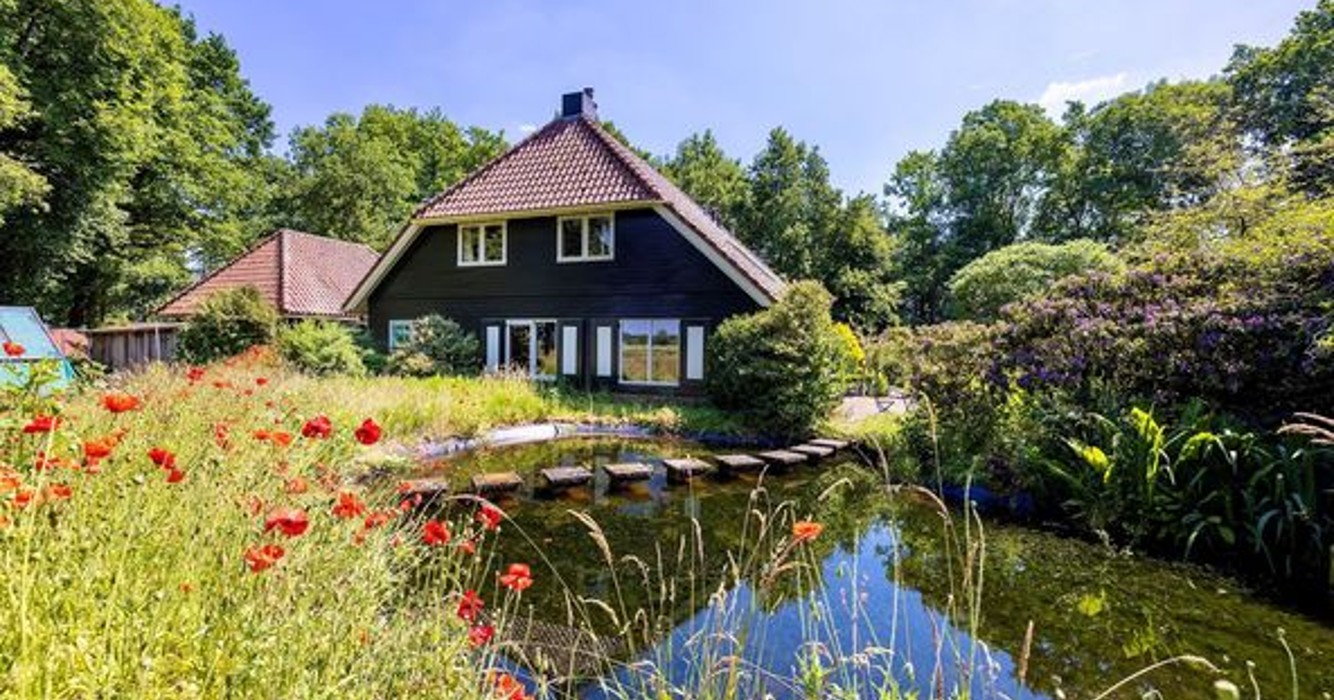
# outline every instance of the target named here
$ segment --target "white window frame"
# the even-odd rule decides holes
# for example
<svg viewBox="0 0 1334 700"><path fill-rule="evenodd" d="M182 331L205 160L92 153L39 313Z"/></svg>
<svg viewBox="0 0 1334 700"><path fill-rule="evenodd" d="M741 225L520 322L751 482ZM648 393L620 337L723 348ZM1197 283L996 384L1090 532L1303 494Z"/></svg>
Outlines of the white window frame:
<svg viewBox="0 0 1334 700"><path fill-rule="evenodd" d="M508 241L507 221L489 221L458 224L456 228L457 249L456 254L457 266L462 267L476 267L503 266L507 264ZM486 246L486 229L499 225L501 237L501 256L499 260L485 260ZM481 233L478 239L477 261L464 261L464 251L465 229L478 229Z"/></svg>
<svg viewBox="0 0 1334 700"><path fill-rule="evenodd" d="M547 318L533 318L531 319L507 319L504 326L503 355L501 366L510 367L512 353L510 328L517 326L527 326L529 330L529 366L525 369L530 379L543 382L556 380L560 373L561 349L561 327L557 319ZM557 366L554 374L544 374L539 372L537 326L540 324L552 324L555 328L554 338L557 344L556 349Z"/></svg>
<svg viewBox="0 0 1334 700"><path fill-rule="evenodd" d="M570 216L558 217L556 228L556 250L558 263L568 263L610 261L615 259L616 239L616 223L614 211L606 211ZM589 221L595 218L606 218L609 223L610 240L608 253L600 255L589 255L590 228ZM581 235L581 254L576 256L568 256L564 254L563 243L564 223L568 221L580 221Z"/></svg>
<svg viewBox="0 0 1334 700"><path fill-rule="evenodd" d="M623 336L621 327L627 323L640 322L647 323L649 327L646 363L647 376L651 378L653 374L653 324L659 322L675 322L677 326L678 347L683 351L684 341L682 334L683 326L681 320L676 318L635 318L618 320L616 336L618 366L616 374L618 384L630 386L663 387L680 387L682 371L677 371L677 381L674 382L626 380L623 375L625 365ZM680 350L677 357L680 364Z"/></svg>
<svg viewBox="0 0 1334 700"><path fill-rule="evenodd" d="M406 326L410 335L415 325L415 320L409 319L392 319L388 321L387 339L386 346L389 352L392 353L396 350L398 345L395 341L396 334L395 329Z"/></svg>

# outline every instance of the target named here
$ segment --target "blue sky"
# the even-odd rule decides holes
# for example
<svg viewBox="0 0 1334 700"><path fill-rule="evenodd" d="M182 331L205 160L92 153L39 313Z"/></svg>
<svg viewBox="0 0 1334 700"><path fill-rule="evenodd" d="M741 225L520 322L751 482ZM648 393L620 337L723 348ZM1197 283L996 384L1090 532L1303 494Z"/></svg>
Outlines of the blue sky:
<svg viewBox="0 0 1334 700"><path fill-rule="evenodd" d="M879 192L896 161L910 150L938 147L966 111L998 97L1045 103L1058 112L1064 99L1098 100L1161 78L1206 77L1219 71L1237 43L1271 45L1286 34L1296 13L1315 0L935 0L930 1L776 0L769 1L677 0L650 3L520 0L457 2L417 0L179 0L204 30L223 33L240 54L243 74L270 104L282 138L295 126L322 122L331 111L358 111L367 103L440 108L455 121L503 130L511 141L551 118L561 93L593 85L603 118L612 119L639 147L665 154L690 133L712 127L729 154L749 162L773 126L784 125L799 138L819 146L829 161L835 183L849 192Z"/></svg>

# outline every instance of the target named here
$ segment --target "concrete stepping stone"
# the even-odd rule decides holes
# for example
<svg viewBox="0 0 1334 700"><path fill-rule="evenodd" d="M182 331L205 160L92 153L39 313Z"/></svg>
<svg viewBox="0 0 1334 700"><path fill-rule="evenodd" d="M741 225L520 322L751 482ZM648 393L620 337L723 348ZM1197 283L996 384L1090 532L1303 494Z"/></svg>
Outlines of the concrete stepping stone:
<svg viewBox="0 0 1334 700"><path fill-rule="evenodd" d="M718 463L729 470L738 471L754 470L762 468L766 464L763 460L747 454L726 454L724 455L716 455L714 458Z"/></svg>
<svg viewBox="0 0 1334 700"><path fill-rule="evenodd" d="M836 451L849 447L850 442L846 440L827 438L810 439L807 444L831 448Z"/></svg>
<svg viewBox="0 0 1334 700"><path fill-rule="evenodd" d="M786 466L806 462L810 457L805 454L784 450L774 450L760 453L756 456L773 465Z"/></svg>
<svg viewBox="0 0 1334 700"><path fill-rule="evenodd" d="M476 474L471 477L472 492L480 495L509 493L520 489L523 485L523 479L515 472L503 472L499 473Z"/></svg>
<svg viewBox="0 0 1334 700"><path fill-rule="evenodd" d="M585 484L592 479L593 473L588 469L582 466L574 466L570 467L555 467L540 470L539 475L546 488L551 489L569 488Z"/></svg>
<svg viewBox="0 0 1334 700"><path fill-rule="evenodd" d="M835 452L834 448L810 444L805 444L789 447L789 451L806 455L812 458L821 459L830 456Z"/></svg>
<svg viewBox="0 0 1334 700"><path fill-rule="evenodd" d="M619 483L648 480L652 477L653 467L648 464L637 462L629 463L616 463L604 465L602 469L612 483Z"/></svg>
<svg viewBox="0 0 1334 700"><path fill-rule="evenodd" d="M682 458L680 459L669 459L663 460L670 480L677 481L688 481L696 477L713 471L713 466L701 460L692 458Z"/></svg>

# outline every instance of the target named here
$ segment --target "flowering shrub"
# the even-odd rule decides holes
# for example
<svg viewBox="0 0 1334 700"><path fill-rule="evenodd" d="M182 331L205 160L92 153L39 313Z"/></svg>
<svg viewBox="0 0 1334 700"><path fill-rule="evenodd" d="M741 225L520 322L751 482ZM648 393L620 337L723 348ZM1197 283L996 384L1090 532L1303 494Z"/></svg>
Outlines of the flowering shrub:
<svg viewBox="0 0 1334 700"><path fill-rule="evenodd" d="M430 315L414 321L409 339L390 356L386 368L387 373L406 376L459 375L474 375L481 369L481 346L476 336L465 330L456 322L438 315Z"/></svg>
<svg viewBox="0 0 1334 700"><path fill-rule="evenodd" d="M178 354L185 362L204 363L236 355L252 347L266 345L273 339L279 320L277 311L264 299L256 288L248 286L216 292L207 298L181 332L178 339Z"/></svg>
<svg viewBox="0 0 1334 700"><path fill-rule="evenodd" d="M1057 245L1035 242L1024 242L1002 247L970 262L953 275L949 282L949 310L952 317L986 322L995 320L1005 305L1041 294L1058 280L1074 274L1094 272L1113 274L1123 271L1126 265L1102 244L1087 240L1076 240Z"/></svg>
<svg viewBox="0 0 1334 700"><path fill-rule="evenodd" d="M1090 274L1059 282L1049 295L1008 307L998 342L998 370L1023 388L1051 386L1084 390L1097 381L1124 395L1141 397L1159 404L1179 403L1197 396L1230 411L1269 421L1296 410L1325 410L1334 404L1334 363L1317 351L1317 342L1328 326L1330 305L1334 302L1334 247L1269 258L1207 249L1175 254L1157 254L1125 275Z"/></svg>

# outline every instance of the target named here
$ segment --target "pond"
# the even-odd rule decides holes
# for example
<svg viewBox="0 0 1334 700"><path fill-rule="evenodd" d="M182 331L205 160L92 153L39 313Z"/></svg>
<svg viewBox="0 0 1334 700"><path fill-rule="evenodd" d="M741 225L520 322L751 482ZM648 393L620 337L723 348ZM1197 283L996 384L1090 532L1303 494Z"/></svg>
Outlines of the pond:
<svg viewBox="0 0 1334 700"><path fill-rule="evenodd" d="M650 481L611 489L600 472L595 484L554 495L526 493L502 503L510 517L493 546L491 569L513 562L531 562L538 584L523 593L515 624L498 636L509 660L526 675L564 676L572 698L635 697L668 683L691 689L738 687L740 697L805 697L838 687L867 698L879 687L930 697L943 688L950 697L965 689L975 698L1091 697L1153 664L1184 654L1204 656L1240 687L1249 689L1248 661L1264 694L1292 698L1289 646L1303 698L1334 693L1334 628L1251 597L1234 582L1197 569L1115 552L1106 547L1011 525L969 520L956 511L947 522L930 497L912 490L893 491L854 454L779 473L744 474L670 485L657 459L709 453L701 446L678 442L569 440L460 456L443 467L454 474L503 469L528 474L547 466L645 461L658 465ZM1169 698L1209 696L1218 673L1175 662L1132 680L1111 697L1138 698L1153 687ZM824 531L811 542L793 546L789 536L793 519L820 522Z"/></svg>

